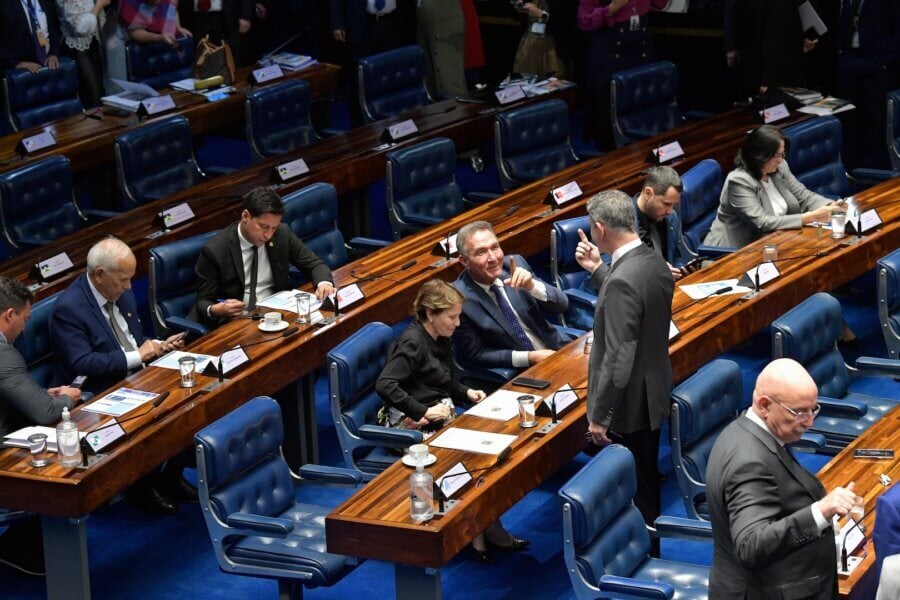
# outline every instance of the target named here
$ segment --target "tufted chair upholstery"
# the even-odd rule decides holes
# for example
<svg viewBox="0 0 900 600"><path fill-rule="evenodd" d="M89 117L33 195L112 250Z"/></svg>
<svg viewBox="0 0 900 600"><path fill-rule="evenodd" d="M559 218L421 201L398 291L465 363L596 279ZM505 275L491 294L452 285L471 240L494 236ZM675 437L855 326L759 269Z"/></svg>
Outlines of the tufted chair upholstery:
<svg viewBox="0 0 900 600"><path fill-rule="evenodd" d="M678 90L678 69L672 62L660 61L613 73L611 78L610 99L611 118L616 146L621 147L635 140L655 136L675 128L684 123L684 118L677 104L676 97Z"/></svg>
<svg viewBox="0 0 900 600"><path fill-rule="evenodd" d="M293 476L279 450L284 438L280 407L272 398L258 396L195 434L200 502L219 565L223 572L278 579L281 590L289 586L298 597L301 585L311 588L335 584L353 567L349 557L327 553L324 520L330 509L297 502Z"/></svg>
<svg viewBox="0 0 900 600"><path fill-rule="evenodd" d="M886 138L891 162L891 166L894 171L900 171L900 90L896 90L888 93L887 98L887 117Z"/></svg>
<svg viewBox="0 0 900 600"><path fill-rule="evenodd" d="M161 89L168 86L172 82L191 77L194 60L194 38L185 38L178 41L178 49L172 48L163 43L143 43L128 41L125 46L126 56L127 80L136 82L143 83L155 89Z"/></svg>
<svg viewBox="0 0 900 600"><path fill-rule="evenodd" d="M30 375L40 386L46 388L50 387L53 371L53 356L50 344L48 324L49 318L59 294L57 293L32 304L30 318L27 322L23 333L16 338L15 345L25 360Z"/></svg>
<svg viewBox="0 0 900 600"><path fill-rule="evenodd" d="M309 83L301 79L295 79L256 89L247 95L245 102L246 124L247 139L255 156L260 159L291 151L306 146L319 139L309 119L310 103Z"/></svg>
<svg viewBox="0 0 900 600"><path fill-rule="evenodd" d="M399 449L423 441L419 431L383 427L375 424L377 412L383 403L374 386L386 362L388 351L394 336L392 328L378 321L367 324L330 351L327 356L329 368L329 391L331 412L346 467L360 471L367 480L372 478L397 460L398 456L388 449Z"/></svg>
<svg viewBox="0 0 900 600"><path fill-rule="evenodd" d="M78 97L78 75L75 63L71 58L61 57L59 69L41 69L38 73L33 74L23 69L10 69L5 72L4 79L7 118L15 132L82 112L83 106Z"/></svg>
<svg viewBox="0 0 900 600"><path fill-rule="evenodd" d="M449 138L435 138L389 153L387 157L387 199L391 224L395 239L442 221L464 211L462 194L455 181L456 153L454 143Z"/></svg>
<svg viewBox="0 0 900 600"><path fill-rule="evenodd" d="M878 311L883 333L890 359L900 359L900 250L896 250L877 261L877 281Z"/></svg>
<svg viewBox="0 0 900 600"><path fill-rule="evenodd" d="M633 503L636 486L635 464L631 453L621 445L615 444L605 448L560 489L559 495L563 504L564 554L566 565L577 598L618 597L604 594L632 594L636 597L655 598L704 599L708 597L709 567L648 557L651 541L641 514ZM708 537L709 525L685 519L661 518L656 524L675 523L698 536Z"/></svg>
<svg viewBox="0 0 900 600"><path fill-rule="evenodd" d="M823 434L832 446L846 445L896 405L898 398L891 399L871 396L851 391L851 379L850 374L836 343L842 329L841 306L835 298L825 293L817 293L772 322L772 358L788 357L802 363L818 385L821 403L826 399L834 399L859 407L855 418L839 419L822 414L817 417L810 431Z"/></svg>
<svg viewBox="0 0 900 600"><path fill-rule="evenodd" d="M200 253L206 242L216 235L217 231L210 232L154 247L149 250L149 298L154 328L157 334L162 338L176 331L187 330L197 335L204 335L207 331L205 327L184 318L191 310L195 304L197 283L196 264Z"/></svg>
<svg viewBox="0 0 900 600"><path fill-rule="evenodd" d="M419 46L409 45L382 53L361 58L358 65L359 91L359 100L366 123L394 117L432 102L424 83L427 69L424 51Z"/></svg>
<svg viewBox="0 0 900 600"><path fill-rule="evenodd" d="M831 198L840 198L853 193L840 154L842 143L841 123L836 116L822 116L784 129L783 133L789 141L789 152L788 161L792 172L799 181L812 191Z"/></svg>
<svg viewBox="0 0 900 600"><path fill-rule="evenodd" d="M8 243L14 248L24 248L40 246L82 229L88 225L88 221L75 202L72 177L68 158L56 155L0 175L0 210L4 235Z"/></svg>
<svg viewBox="0 0 900 600"><path fill-rule="evenodd" d="M115 151L118 183L121 194L120 209L126 211L145 203L162 198L202 182L205 176L196 161L193 151L191 130L186 117L174 115L148 124L118 136L115 143Z"/></svg>
<svg viewBox="0 0 900 600"><path fill-rule="evenodd" d="M683 190L678 210L680 214L684 242L689 251L696 255L700 253L703 240L707 234L715 217L719 204L719 199L723 183L723 175L720 165L714 159L705 159L690 169L682 175Z"/></svg>
<svg viewBox="0 0 900 600"><path fill-rule="evenodd" d="M504 190L508 190L528 182L537 180L574 164L579 160L569 141L570 128L567 104L561 100L550 100L503 112L497 116L495 122L495 151L499 174Z"/></svg>
<svg viewBox="0 0 900 600"><path fill-rule="evenodd" d="M575 260L575 250L580 239L578 235L579 228L590 236L590 218L585 216L556 221L552 225L550 237L551 278L554 284L565 292L569 301L569 308L563 316L564 325L583 330L590 330L593 326L596 303L596 292L591 285L586 272ZM608 264L610 259L608 255L602 254L601 258Z"/></svg>

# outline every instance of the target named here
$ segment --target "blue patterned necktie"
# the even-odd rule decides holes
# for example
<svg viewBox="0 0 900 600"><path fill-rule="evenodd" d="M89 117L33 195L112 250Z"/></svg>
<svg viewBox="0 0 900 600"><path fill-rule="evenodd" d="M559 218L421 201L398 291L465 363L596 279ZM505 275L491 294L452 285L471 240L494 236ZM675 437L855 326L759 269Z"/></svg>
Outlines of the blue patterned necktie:
<svg viewBox="0 0 900 600"><path fill-rule="evenodd" d="M503 293L499 285L495 284L491 286L491 290L495 297L502 314L509 324L516 337L519 341L523 350L530 351L534 350L534 346L526 334L520 321L509 301Z"/></svg>
<svg viewBox="0 0 900 600"><path fill-rule="evenodd" d="M35 52L38 64L43 66L46 61L47 55L45 47L40 44L39 37L39 19L38 21L36 10L32 0L26 0L27 11L31 25L35 47Z"/></svg>

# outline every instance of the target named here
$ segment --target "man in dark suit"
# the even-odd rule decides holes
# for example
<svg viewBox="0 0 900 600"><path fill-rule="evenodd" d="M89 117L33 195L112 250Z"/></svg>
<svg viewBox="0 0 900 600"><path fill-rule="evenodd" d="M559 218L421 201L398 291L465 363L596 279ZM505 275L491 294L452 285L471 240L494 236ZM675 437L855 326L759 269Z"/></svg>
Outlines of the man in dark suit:
<svg viewBox="0 0 900 600"><path fill-rule="evenodd" d="M786 445L797 441L811 425L818 410L816 384L800 364L790 359L778 359L765 367L757 379L751 408L722 431L712 450L707 467L707 496L713 533L714 553L709 582L709 598L761 600L784 598L830 600L837 597L836 557L835 540L831 526L832 517L847 515L854 507L861 508L864 500L853 491L853 482L845 488L839 487L827 494L817 478L797 463Z"/></svg>
<svg viewBox="0 0 900 600"><path fill-rule="evenodd" d="M657 465L660 427L669 414L669 395L672 379L668 350L668 339L674 283L670 270L660 255L642 243L636 232L632 200L623 192L612 190L599 193L588 201L588 211L591 221L590 235L599 250L612 256L611 269L602 280L598 269L592 275L599 290L594 326L594 341L589 364L587 400L590 436L596 445L605 445L615 441L624 444L634 455L637 473L635 503L648 524L652 524L660 512L659 474Z"/></svg>
<svg viewBox="0 0 900 600"><path fill-rule="evenodd" d="M245 308L255 310L257 302L279 291L290 289L288 277L290 264L306 272L312 280L316 296L320 300L334 292L331 273L327 265L307 247L281 220L284 206L278 194L266 188L257 188L245 195L240 221L225 228L205 245L198 258L196 269L199 279L196 303L189 317L213 327L227 320L241 316Z"/></svg>
<svg viewBox="0 0 900 600"><path fill-rule="evenodd" d="M50 0L10 0L0 3L0 57L0 70L19 68L35 73L43 66L58 68L59 64L58 59L60 44L62 37L54 2Z"/></svg>
<svg viewBox="0 0 900 600"><path fill-rule="evenodd" d="M456 236L460 259L465 268L454 284L466 297L459 325L453 337L457 355L463 363L481 367L525 368L546 358L570 340L543 317L541 309L557 314L564 313L568 306L567 298L560 290L534 277L521 257L511 256L507 260L489 222L480 221L463 226Z"/></svg>

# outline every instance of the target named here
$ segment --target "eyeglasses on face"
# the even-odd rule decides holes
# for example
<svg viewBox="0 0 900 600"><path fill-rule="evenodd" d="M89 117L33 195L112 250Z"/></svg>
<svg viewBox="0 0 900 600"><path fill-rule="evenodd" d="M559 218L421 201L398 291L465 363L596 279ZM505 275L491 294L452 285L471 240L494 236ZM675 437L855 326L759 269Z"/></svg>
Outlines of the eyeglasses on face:
<svg viewBox="0 0 900 600"><path fill-rule="evenodd" d="M787 152L782 151L784 152L777 152L772 155L771 159L777 158L786 159L787 155Z"/></svg>
<svg viewBox="0 0 900 600"><path fill-rule="evenodd" d="M812 410L806 409L796 410L789 407L774 397L768 396L767 397L778 404L792 415L795 420L803 420L811 417L814 418L819 414L821 407L818 403L814 406Z"/></svg>

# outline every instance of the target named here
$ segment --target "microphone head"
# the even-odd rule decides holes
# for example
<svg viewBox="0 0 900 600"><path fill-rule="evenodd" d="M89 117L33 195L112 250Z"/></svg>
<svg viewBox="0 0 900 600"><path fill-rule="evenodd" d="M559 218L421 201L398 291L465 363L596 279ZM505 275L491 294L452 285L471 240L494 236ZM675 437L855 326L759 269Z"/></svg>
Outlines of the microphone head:
<svg viewBox="0 0 900 600"><path fill-rule="evenodd" d="M153 402L152 406L155 408L161 405L169 396L170 392L167 390L158 396Z"/></svg>
<svg viewBox="0 0 900 600"><path fill-rule="evenodd" d="M495 465L499 465L508 457L511 452L511 446L507 446L504 450L499 453L495 462Z"/></svg>

